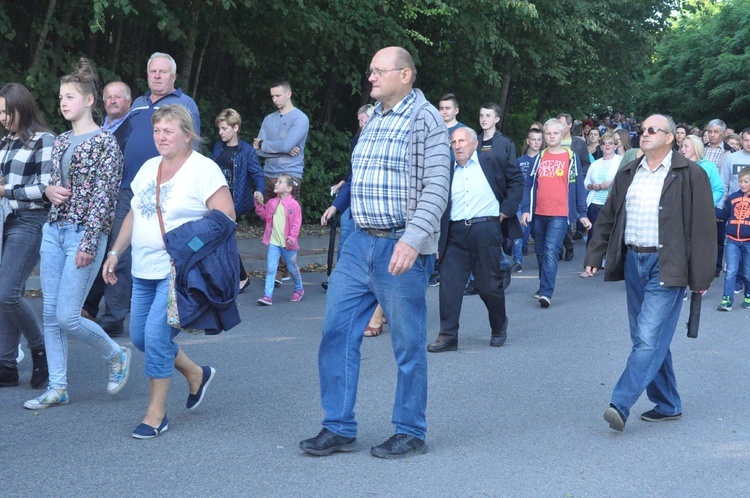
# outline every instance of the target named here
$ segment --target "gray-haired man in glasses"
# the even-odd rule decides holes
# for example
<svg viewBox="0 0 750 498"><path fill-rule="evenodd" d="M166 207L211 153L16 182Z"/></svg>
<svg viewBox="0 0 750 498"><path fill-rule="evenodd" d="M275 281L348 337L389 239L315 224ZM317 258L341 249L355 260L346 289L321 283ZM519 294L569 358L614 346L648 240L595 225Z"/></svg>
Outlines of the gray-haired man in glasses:
<svg viewBox="0 0 750 498"><path fill-rule="evenodd" d="M615 177L610 194L597 219L593 238L589 244L584 264L586 272L592 275L599 269L606 254L605 281L625 280L630 332L633 345L624 370L616 385L604 417L612 429L622 431L632 408L644 390L655 406L639 416L648 423L680 419L682 412L681 400L676 388L670 346L678 321L687 285L694 291L706 291L714 277L716 223L711 187L707 176L700 166L672 150L676 126L670 117L654 114L643 121L640 147L645 156L623 166Z"/></svg>

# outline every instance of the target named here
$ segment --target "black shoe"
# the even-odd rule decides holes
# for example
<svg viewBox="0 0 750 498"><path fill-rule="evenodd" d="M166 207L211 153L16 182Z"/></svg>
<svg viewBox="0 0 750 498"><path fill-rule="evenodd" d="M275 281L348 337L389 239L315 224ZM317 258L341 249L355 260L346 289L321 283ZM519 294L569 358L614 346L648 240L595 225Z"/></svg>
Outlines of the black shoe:
<svg viewBox="0 0 750 498"><path fill-rule="evenodd" d="M573 233L572 238L574 240L581 240L583 237L582 233L577 231Z"/></svg>
<svg viewBox="0 0 750 498"><path fill-rule="evenodd" d="M656 422L672 420L676 420L681 419L682 413L677 414L673 415L665 415L658 412L654 409L648 411L641 414L640 417L643 420L649 422Z"/></svg>
<svg viewBox="0 0 750 498"><path fill-rule="evenodd" d="M445 341L438 339L432 343L427 346L427 352L438 353L452 351L457 351L457 340L449 341Z"/></svg>
<svg viewBox="0 0 750 498"><path fill-rule="evenodd" d="M428 287L435 287L439 285L440 283L440 277L439 273L433 273L430 277L428 281Z"/></svg>
<svg viewBox="0 0 750 498"><path fill-rule="evenodd" d="M324 290L327 291L329 283L328 281L324 281L326 282L322 282L321 285Z"/></svg>
<svg viewBox="0 0 750 498"><path fill-rule="evenodd" d="M622 414L614 405L610 404L610 407L605 410L604 414L604 418L608 423L610 428L621 432L623 431L626 420Z"/></svg>
<svg viewBox="0 0 750 498"><path fill-rule="evenodd" d="M352 437L346 437L340 436L324 428L320 432L316 437L299 442L300 449L307 453L318 456L325 456L338 451L344 452L351 451L356 448L356 438Z"/></svg>
<svg viewBox="0 0 750 498"><path fill-rule="evenodd" d="M528 248L527 246L522 248L522 254L524 255L528 255Z"/></svg>
<svg viewBox="0 0 750 498"><path fill-rule="evenodd" d="M719 269L718 268L715 272L715 278L718 278L720 276L721 270Z"/></svg>
<svg viewBox="0 0 750 498"><path fill-rule="evenodd" d="M508 318L506 317L505 321L501 330L496 334L491 334L491 338L490 347L499 347L503 346L507 338L507 334Z"/></svg>
<svg viewBox="0 0 750 498"><path fill-rule="evenodd" d="M121 337L124 333L123 322L112 322L100 321L99 326L111 337Z"/></svg>
<svg viewBox="0 0 750 498"><path fill-rule="evenodd" d="M503 346L506 341L507 337L507 335L492 335L491 337L490 346L493 347L499 347Z"/></svg>
<svg viewBox="0 0 750 498"><path fill-rule="evenodd" d="M33 363L33 369L30 384L32 388L37 388L44 387L49 377L48 367L46 353L44 347L30 350Z"/></svg>
<svg viewBox="0 0 750 498"><path fill-rule="evenodd" d="M427 445L423 440L411 435L403 434L396 434L382 444L371 448L371 455L375 457L390 459L399 459L421 454L427 452Z"/></svg>
<svg viewBox="0 0 750 498"><path fill-rule="evenodd" d="M572 261L574 258L574 253L573 248L568 249L570 250L566 250L565 254L564 259L566 262Z"/></svg>
<svg viewBox="0 0 750 498"><path fill-rule="evenodd" d="M511 272L514 273L521 273L523 270L523 268L521 264L519 263L514 263L512 267L511 268Z"/></svg>
<svg viewBox="0 0 750 498"><path fill-rule="evenodd" d="M0 387L14 387L19 385L19 379L17 366L9 366L4 364L0 364Z"/></svg>
<svg viewBox="0 0 750 498"><path fill-rule="evenodd" d="M479 294L479 292L475 287L474 288L473 281L469 281L466 286L463 293L464 296L470 296Z"/></svg>

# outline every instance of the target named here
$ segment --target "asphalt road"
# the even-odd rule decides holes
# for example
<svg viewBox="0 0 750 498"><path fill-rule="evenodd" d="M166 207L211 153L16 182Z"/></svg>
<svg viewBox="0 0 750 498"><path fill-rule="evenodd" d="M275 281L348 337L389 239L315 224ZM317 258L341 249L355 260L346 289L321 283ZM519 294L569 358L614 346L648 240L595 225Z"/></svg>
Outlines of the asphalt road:
<svg viewBox="0 0 750 498"><path fill-rule="evenodd" d="M368 449L392 435L391 412L396 373L387 326L382 336L364 340L357 412L359 449L352 453L313 458L299 452L298 441L318 434L322 417L316 362L325 298L320 285L325 273L303 273L307 292L300 304L286 301L293 288L289 283L277 290L275 306L266 309L255 305L263 286L257 278L239 301L244 322L236 329L213 337L180 335L179 342L196 362L213 366L219 371L202 404L195 412L186 411L187 382L176 376L167 402L170 430L152 441L133 440L130 434L140 421L148 402L148 385L143 373L143 354L135 353L128 385L116 397L106 395L106 364L81 342L70 342L69 405L36 412L23 409L23 402L41 393L28 387L31 366L28 358L20 366L22 387L0 389L0 407L4 428L0 434L0 496L527 496L592 497L615 496L750 496L750 395L747 388L750 377L750 310L715 311L721 292L719 279L705 297L699 339L685 338L686 305L673 346L676 373L685 409L682 420L654 424L640 421L636 415L653 407L643 395L622 434L609 429L602 415L630 348L623 283L604 283L601 276L580 280L583 245L578 241L574 263L562 263L552 307L543 310L531 296L537 287L536 264L532 254L508 290L509 339L503 348L490 348L487 317L479 296L465 298L458 353L429 354L428 454L400 461L387 461L371 457ZM438 288L428 289L430 341L438 331Z"/></svg>

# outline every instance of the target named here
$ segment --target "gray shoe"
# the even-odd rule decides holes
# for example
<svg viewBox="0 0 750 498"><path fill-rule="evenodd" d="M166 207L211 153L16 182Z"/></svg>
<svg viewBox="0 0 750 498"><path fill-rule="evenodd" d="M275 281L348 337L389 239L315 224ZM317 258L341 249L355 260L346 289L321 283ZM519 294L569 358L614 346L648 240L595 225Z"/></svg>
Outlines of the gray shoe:
<svg viewBox="0 0 750 498"><path fill-rule="evenodd" d="M613 406L611 406L605 410L604 414L604 418L608 423L610 428L622 432L625 424L625 420L620 412Z"/></svg>

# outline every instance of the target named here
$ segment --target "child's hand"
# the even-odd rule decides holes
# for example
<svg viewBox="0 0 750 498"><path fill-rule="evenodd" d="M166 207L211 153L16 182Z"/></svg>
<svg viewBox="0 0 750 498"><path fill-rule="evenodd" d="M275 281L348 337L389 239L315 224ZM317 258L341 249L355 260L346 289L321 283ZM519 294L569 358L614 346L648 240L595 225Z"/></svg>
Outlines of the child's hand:
<svg viewBox="0 0 750 498"><path fill-rule="evenodd" d="M286 240L286 244L288 247L292 247L294 244L294 240L290 237L289 236Z"/></svg>

